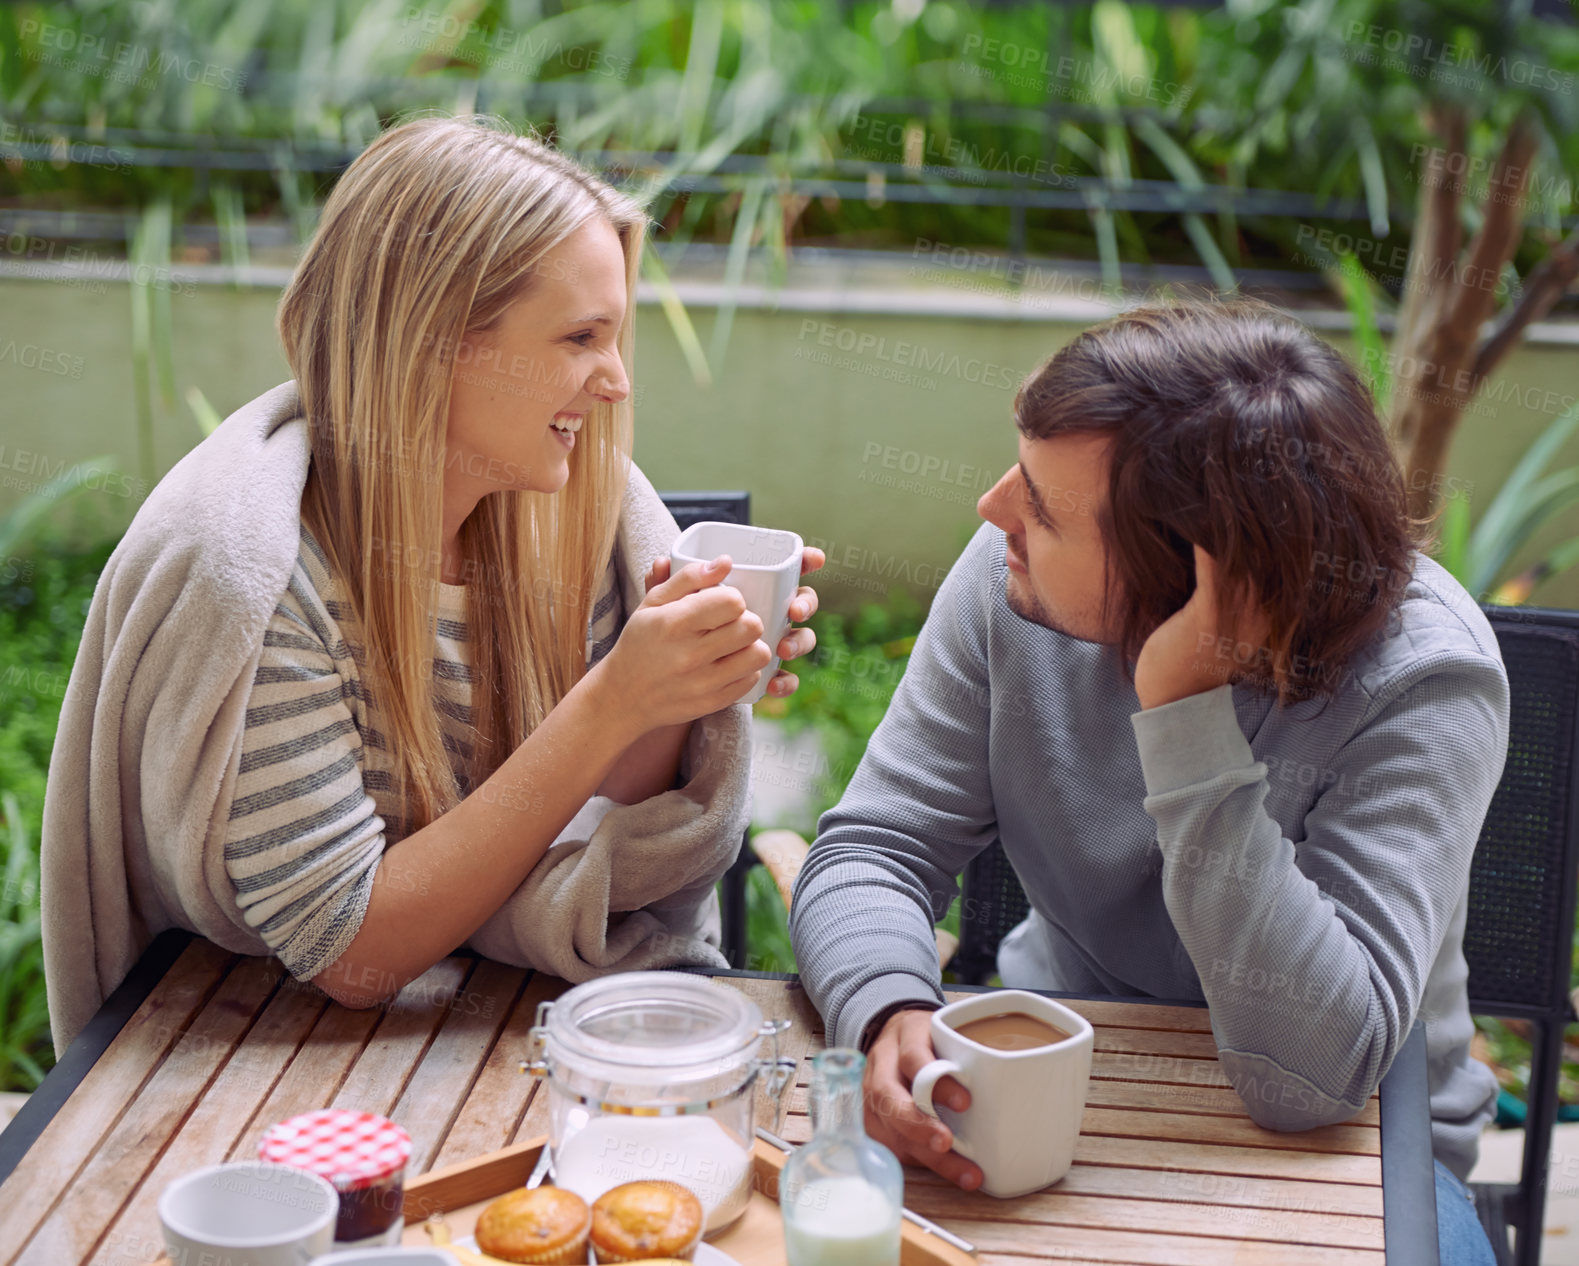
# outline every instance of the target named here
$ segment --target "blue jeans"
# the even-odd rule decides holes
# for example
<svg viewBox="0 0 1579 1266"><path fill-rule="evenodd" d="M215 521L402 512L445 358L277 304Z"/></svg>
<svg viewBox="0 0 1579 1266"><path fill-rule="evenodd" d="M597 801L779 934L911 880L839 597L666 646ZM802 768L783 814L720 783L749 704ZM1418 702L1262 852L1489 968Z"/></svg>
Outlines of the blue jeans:
<svg viewBox="0 0 1579 1266"><path fill-rule="evenodd" d="M1496 1266L1496 1258L1489 1240L1479 1221L1470 1190L1439 1161L1434 1161L1440 1266Z"/></svg>

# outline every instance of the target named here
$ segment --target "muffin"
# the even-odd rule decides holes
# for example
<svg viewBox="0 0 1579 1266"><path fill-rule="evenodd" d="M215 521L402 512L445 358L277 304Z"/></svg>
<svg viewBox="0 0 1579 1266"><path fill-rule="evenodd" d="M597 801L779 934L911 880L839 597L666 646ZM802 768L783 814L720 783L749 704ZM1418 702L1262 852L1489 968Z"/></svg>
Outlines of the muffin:
<svg viewBox="0 0 1579 1266"><path fill-rule="evenodd" d="M599 1197L592 1206L591 1240L599 1263L623 1263L665 1258L692 1261L704 1227L703 1209L696 1195L682 1185L666 1181L635 1181L616 1186Z"/></svg>
<svg viewBox="0 0 1579 1266"><path fill-rule="evenodd" d="M584 1200L571 1191L546 1185L535 1189L519 1188L488 1204L477 1220L474 1233L479 1251L510 1262L549 1266L586 1262L586 1247L593 1216Z"/></svg>

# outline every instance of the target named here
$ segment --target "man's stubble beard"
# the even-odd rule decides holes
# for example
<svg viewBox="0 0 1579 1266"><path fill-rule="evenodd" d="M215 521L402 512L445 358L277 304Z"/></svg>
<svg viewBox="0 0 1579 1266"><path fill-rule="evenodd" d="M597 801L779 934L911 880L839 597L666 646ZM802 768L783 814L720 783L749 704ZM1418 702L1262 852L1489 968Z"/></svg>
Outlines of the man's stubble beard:
<svg viewBox="0 0 1579 1266"><path fill-rule="evenodd" d="M1023 584L1016 586L1014 582L1015 573L1010 572L1006 580L1005 589L1006 603L1013 614L1029 622L1071 638L1100 645L1105 644L1101 640L1088 637L1070 630L1054 619L1036 595L1031 591L1024 577L1019 577Z"/></svg>
<svg viewBox="0 0 1579 1266"><path fill-rule="evenodd" d="M1052 617L1040 600L1029 588L1022 576L1019 586L1014 582L1014 573L1010 573L1005 588L1006 603L1015 615L1030 622L1059 633L1068 633Z"/></svg>

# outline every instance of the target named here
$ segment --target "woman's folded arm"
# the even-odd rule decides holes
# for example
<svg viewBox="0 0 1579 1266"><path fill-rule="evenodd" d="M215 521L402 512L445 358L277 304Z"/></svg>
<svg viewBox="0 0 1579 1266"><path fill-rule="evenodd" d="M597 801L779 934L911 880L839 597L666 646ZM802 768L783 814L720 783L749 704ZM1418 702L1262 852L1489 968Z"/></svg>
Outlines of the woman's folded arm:
<svg viewBox="0 0 1579 1266"><path fill-rule="evenodd" d="M238 781L227 828L224 860L245 916L295 977L310 980L347 1007L369 1006L385 1000L461 944L504 903L638 737L603 686L605 675L596 665L495 772L455 808L391 845L365 780L382 774L364 767L362 740L349 701L360 686L342 676L322 638L288 590L269 628L254 683Z"/></svg>

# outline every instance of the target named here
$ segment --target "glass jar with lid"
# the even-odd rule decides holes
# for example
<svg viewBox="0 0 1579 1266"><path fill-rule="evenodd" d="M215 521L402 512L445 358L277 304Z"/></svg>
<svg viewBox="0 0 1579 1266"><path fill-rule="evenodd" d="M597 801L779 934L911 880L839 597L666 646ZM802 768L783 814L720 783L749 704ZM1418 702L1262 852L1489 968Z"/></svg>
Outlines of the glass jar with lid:
<svg viewBox="0 0 1579 1266"><path fill-rule="evenodd" d="M261 1160L306 1170L325 1178L335 1187L339 1200L334 1239L336 1249L395 1245L399 1242L403 1225L403 1181L412 1146L408 1132L396 1123L376 1113L330 1108L306 1112L271 1126L260 1139L257 1152Z"/></svg>
<svg viewBox="0 0 1579 1266"><path fill-rule="evenodd" d="M612 1187L636 1180L668 1180L689 1188L702 1203L707 1236L732 1224L745 1210L751 1192L756 1088L760 1077L766 1094L777 1100L795 1072L795 1060L778 1056L778 1038L791 1025L788 1020L764 1021L760 1008L744 993L701 976L681 972L653 971L610 975L571 988L557 1000L540 1003L523 1070L546 1079L555 1185L574 1191L590 1203Z"/></svg>

